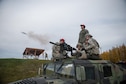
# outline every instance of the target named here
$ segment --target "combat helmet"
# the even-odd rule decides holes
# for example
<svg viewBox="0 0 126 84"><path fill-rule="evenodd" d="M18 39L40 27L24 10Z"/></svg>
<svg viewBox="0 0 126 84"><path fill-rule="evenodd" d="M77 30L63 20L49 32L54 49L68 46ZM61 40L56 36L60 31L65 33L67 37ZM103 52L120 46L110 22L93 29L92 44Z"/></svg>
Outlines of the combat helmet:
<svg viewBox="0 0 126 84"><path fill-rule="evenodd" d="M80 43L79 42L76 46L76 49L79 45L80 47L84 46Z"/></svg>
<svg viewBox="0 0 126 84"><path fill-rule="evenodd" d="M87 27L83 24L80 24L80 26L84 26L84 28Z"/></svg>
<svg viewBox="0 0 126 84"><path fill-rule="evenodd" d="M87 37L87 36L94 37L90 34L88 33L84 36Z"/></svg>

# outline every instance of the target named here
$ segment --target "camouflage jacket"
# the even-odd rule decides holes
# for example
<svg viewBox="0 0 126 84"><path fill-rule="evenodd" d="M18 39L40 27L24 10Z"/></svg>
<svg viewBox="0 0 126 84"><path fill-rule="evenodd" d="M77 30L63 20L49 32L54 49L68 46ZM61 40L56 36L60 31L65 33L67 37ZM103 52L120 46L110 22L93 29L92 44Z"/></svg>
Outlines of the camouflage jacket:
<svg viewBox="0 0 126 84"><path fill-rule="evenodd" d="M60 46L54 45L53 44L52 51L52 56L55 57L56 56L57 57L58 56L59 58L60 52L59 54L60 48ZM58 44L58 43L57 42L57 44Z"/></svg>
<svg viewBox="0 0 126 84"><path fill-rule="evenodd" d="M95 39L91 38L87 41L88 42L83 44L83 45L86 51L89 55L95 54L99 54L99 45L97 41Z"/></svg>
<svg viewBox="0 0 126 84"><path fill-rule="evenodd" d="M85 40L85 35L90 32L86 29L80 31L79 36L78 43L83 43Z"/></svg>
<svg viewBox="0 0 126 84"><path fill-rule="evenodd" d="M66 55L67 51L66 53L66 50L62 50L61 47L62 49L62 46L54 45L53 44L52 51L52 56L54 57L58 57ZM63 51L61 53L61 50ZM58 44L60 43L55 43Z"/></svg>

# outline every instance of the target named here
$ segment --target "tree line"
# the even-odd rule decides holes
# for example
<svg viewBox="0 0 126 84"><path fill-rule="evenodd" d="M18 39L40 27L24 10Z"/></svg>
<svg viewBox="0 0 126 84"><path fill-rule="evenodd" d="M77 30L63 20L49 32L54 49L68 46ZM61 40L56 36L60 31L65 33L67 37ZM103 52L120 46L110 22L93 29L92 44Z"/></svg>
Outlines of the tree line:
<svg viewBox="0 0 126 84"><path fill-rule="evenodd" d="M124 61L126 62L126 47L123 43L121 46L113 47L111 47L113 48L100 54L100 57L104 60L109 60L115 63L119 62Z"/></svg>

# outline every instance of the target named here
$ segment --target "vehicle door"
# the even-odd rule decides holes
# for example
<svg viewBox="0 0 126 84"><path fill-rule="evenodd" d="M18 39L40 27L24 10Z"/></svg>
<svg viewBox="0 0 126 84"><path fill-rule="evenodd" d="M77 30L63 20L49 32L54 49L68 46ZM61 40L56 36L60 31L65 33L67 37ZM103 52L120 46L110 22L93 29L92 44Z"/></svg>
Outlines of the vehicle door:
<svg viewBox="0 0 126 84"><path fill-rule="evenodd" d="M114 84L114 74L113 70L114 72L113 67L111 64L99 64L100 66L99 65L100 69L99 67L101 79L101 84Z"/></svg>
<svg viewBox="0 0 126 84"><path fill-rule="evenodd" d="M87 65L77 65L75 69L76 74L75 72L77 82L79 83L77 84L98 84L98 80L97 82L98 78L99 77L95 74L99 74L98 73L96 69L96 66L85 64Z"/></svg>

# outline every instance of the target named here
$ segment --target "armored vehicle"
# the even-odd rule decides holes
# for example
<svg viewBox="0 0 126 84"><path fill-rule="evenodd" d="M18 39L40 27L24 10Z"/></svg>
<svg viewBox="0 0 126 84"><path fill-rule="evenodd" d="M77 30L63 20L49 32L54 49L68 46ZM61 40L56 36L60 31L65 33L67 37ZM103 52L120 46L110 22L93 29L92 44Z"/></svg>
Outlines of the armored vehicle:
<svg viewBox="0 0 126 84"><path fill-rule="evenodd" d="M48 63L43 65L41 68L42 69L41 71L42 75L39 77L35 77L22 80L20 80L9 84L121 84L126 83L126 70L123 68L109 61L105 60L87 60L69 59L65 59L67 60L62 60Z"/></svg>

